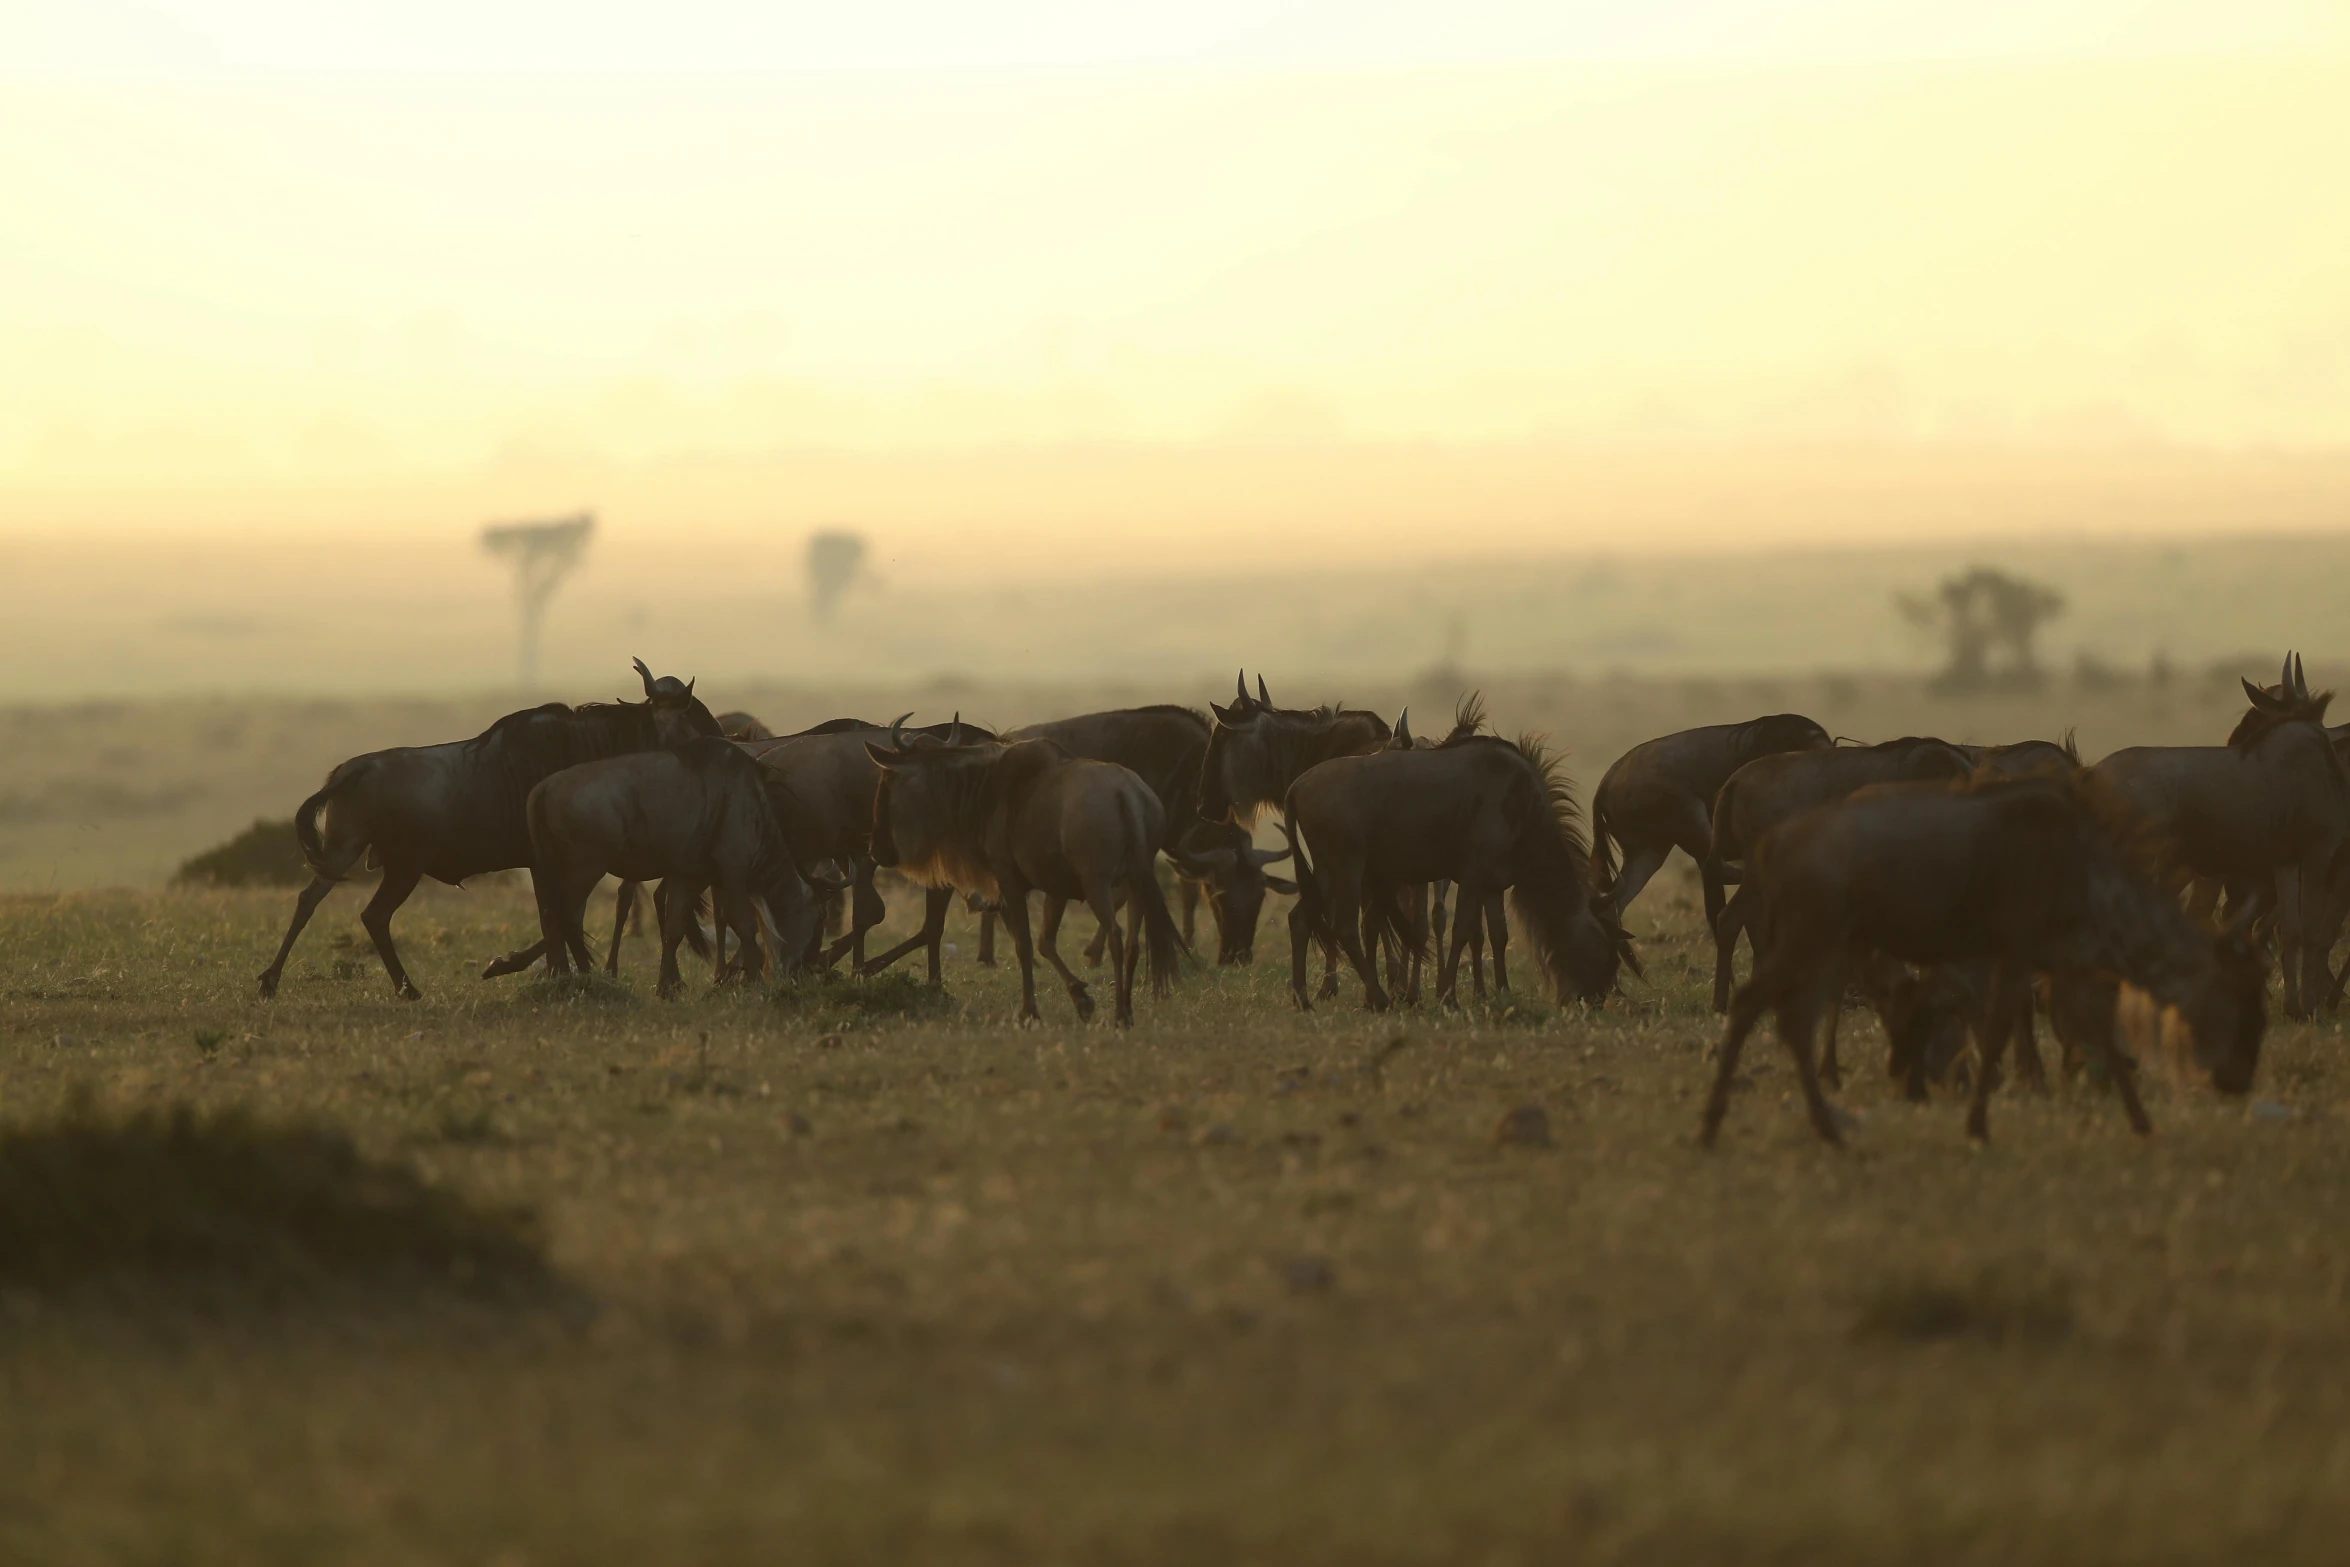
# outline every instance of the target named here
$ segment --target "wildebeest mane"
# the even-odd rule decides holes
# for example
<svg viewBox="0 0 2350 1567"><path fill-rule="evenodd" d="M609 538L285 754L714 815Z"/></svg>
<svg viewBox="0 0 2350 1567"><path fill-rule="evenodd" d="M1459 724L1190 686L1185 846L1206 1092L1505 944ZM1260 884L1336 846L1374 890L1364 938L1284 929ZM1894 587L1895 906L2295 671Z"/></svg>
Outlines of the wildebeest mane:
<svg viewBox="0 0 2350 1567"><path fill-rule="evenodd" d="M651 704L618 702L569 705L552 702L503 716L482 733L465 743L466 753L484 777L520 797L552 773L580 763L656 747L659 737Z"/></svg>
<svg viewBox="0 0 2350 1567"><path fill-rule="evenodd" d="M1456 706L1453 728L1440 745L1449 745L1482 732L1487 722L1486 708L1480 691L1473 691L1464 695Z"/></svg>

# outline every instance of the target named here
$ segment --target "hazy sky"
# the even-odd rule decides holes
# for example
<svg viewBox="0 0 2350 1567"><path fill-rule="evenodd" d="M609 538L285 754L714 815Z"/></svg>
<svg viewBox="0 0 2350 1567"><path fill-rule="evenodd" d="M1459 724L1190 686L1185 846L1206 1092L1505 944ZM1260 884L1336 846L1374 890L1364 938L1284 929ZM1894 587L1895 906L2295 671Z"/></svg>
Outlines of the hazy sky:
<svg viewBox="0 0 2350 1567"><path fill-rule="evenodd" d="M563 0L0 0L0 529L227 519L452 527L488 507L592 501L613 466L686 465L692 493L733 517L792 512L776 452L1152 446L1564 443L1613 450L1887 444L2336 448L2350 433L2350 7L2333 0L1609 0L1114 4L1098 0L902 0L874 5ZM896 517L952 527L951 485Z"/></svg>

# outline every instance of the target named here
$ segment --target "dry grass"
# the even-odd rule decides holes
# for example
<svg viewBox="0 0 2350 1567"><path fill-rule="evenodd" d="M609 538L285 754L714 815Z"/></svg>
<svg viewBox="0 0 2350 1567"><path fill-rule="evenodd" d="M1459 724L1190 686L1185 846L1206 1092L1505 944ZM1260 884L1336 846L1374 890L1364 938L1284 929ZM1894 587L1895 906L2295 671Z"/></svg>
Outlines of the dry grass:
<svg viewBox="0 0 2350 1567"><path fill-rule="evenodd" d="M282 1312L157 1340L23 1288L0 1294L0 1560L53 1562L1492 1561L2335 1561L2350 1516L2349 1075L2333 1028L2276 1032L2255 1112L2157 1088L2150 1144L2089 1090L1998 1103L1991 1149L1966 1148L1957 1105L1904 1106L1866 1069L1845 1096L1861 1122L1845 1155L1813 1145L1779 1057L1759 1042L1719 1153L1691 1146L1711 1023L1688 885L1665 877L1637 912L1653 979L1602 1012L1455 1017L1288 1011L1272 952L1253 971L1196 973L1129 1034L1078 1026L1048 987L1045 1027L1012 1029L1013 976L978 969L959 914L947 1014L776 1004L740 991L654 1002L644 941L622 986L561 993L471 976L527 924L514 887L420 896L400 930L427 1001L399 1004L355 932L356 892L330 902L270 1007L249 998L291 899L262 892L103 893L0 901L0 1119L36 1123L83 1094L109 1117L174 1103L345 1127L361 1152L489 1208L535 1208L555 1266L602 1303L592 1322L530 1333L339 1316L306 1332ZM1875 1029L1853 1019L1849 1060L1870 1061Z"/></svg>

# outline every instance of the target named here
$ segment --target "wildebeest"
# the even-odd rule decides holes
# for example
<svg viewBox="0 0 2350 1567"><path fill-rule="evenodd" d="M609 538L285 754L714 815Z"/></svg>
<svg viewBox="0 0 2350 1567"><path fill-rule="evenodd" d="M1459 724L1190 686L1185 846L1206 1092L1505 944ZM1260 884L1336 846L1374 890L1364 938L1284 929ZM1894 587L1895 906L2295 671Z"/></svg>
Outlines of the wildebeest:
<svg viewBox="0 0 2350 1567"><path fill-rule="evenodd" d="M874 809L872 857L928 886L979 892L996 902L1012 934L1022 973L1022 1021L1038 1018L1027 897L1032 890L1045 895L1037 941L1071 996L1081 1021L1095 1010L1089 990L1057 953L1057 931L1068 902L1082 899L1105 929L1116 986L1116 1021L1129 1026L1137 965L1147 950L1153 994L1166 995L1182 946L1154 873L1163 824L1158 798L1138 776L1117 764L1075 757L1050 740L911 747L896 735L888 745L866 743L881 778ZM1125 893L1130 918L1123 939L1114 924L1119 893Z"/></svg>
<svg viewBox="0 0 2350 1567"><path fill-rule="evenodd" d="M1719 866L1711 857L1713 810L1717 796L1735 771L1765 755L1830 749L1835 742L1818 722L1799 714L1779 712L1739 723L1697 727L1653 739L1631 748L1607 770L1593 796L1591 823L1594 878L1609 891L1619 919L1677 846L1700 866L1706 915L1709 928L1720 915L1725 897Z"/></svg>
<svg viewBox="0 0 2350 1567"><path fill-rule="evenodd" d="M1744 1039L1765 1009L1775 1012L1780 1037L1793 1056L1814 1129L1831 1145L1841 1140L1815 1071L1812 1040L1819 1020L1837 1006L1852 966L1877 954L1922 965L1991 962L2008 985L2044 973L2058 983L2123 979L2184 1015L2198 1063L2222 1092L2243 1093L2253 1080L2264 1021L2264 977L2250 947L2233 931L2215 938L2197 926L2134 857L2125 809L2111 800L2095 775L1977 778L1958 788L1886 791L1837 801L1782 822L1752 847L1752 882L1768 906L1767 935L1754 977L1736 995L1699 1136L1710 1147L1724 1116ZM1992 1031L1977 1069L1967 1124L1970 1137L1987 1137L1987 1100L2014 1008L1995 998L1987 1009ZM2134 1129L2147 1126L2125 1068L2111 1065Z"/></svg>
<svg viewBox="0 0 2350 1567"><path fill-rule="evenodd" d="M1637 962L1610 904L1590 883L1589 850L1576 826L1572 799L1557 762L1531 737L1514 744L1492 735L1472 734L1429 750L1388 750L1330 760L1303 772L1283 803L1301 896L1291 915L1293 993L1301 1009L1310 1007L1305 984L1308 935L1338 943L1354 964L1373 1010L1389 1005L1367 956L1365 924L1374 937L1401 889L1445 879L1459 885L1461 909L1476 912L1492 892L1508 890L1535 954L1559 999L1599 1000L1614 989L1620 967ZM1476 920L1459 918L1437 976L1439 998L1453 998L1460 953Z"/></svg>
<svg viewBox="0 0 2350 1567"><path fill-rule="evenodd" d="M1718 791L1713 811L1708 873L1719 886L1738 879L1740 887L1712 922L1716 951L1714 1008L1726 1012L1730 1003L1737 940L1755 914L1758 899L1751 886L1750 868L1742 866L1747 849L1772 827L1800 813L1874 784L1966 777L1974 760L1950 743L1927 737L1906 737L1869 746L1838 746L1823 750L1792 751L1761 757L1738 768Z"/></svg>
<svg viewBox="0 0 2350 1567"><path fill-rule="evenodd" d="M956 717L949 723L907 728L908 714L886 727L854 719L836 719L802 732L745 747L786 785L790 799L785 826L803 863L836 859L851 867L850 930L822 955L828 965L848 953L858 974L879 972L919 947L927 950L929 983L943 983L942 950L946 916L951 905L952 888L942 883L928 888L922 928L890 951L868 960L865 951L867 933L887 912L874 882L872 847L880 774L867 748L878 736L893 735L912 744L959 744L968 739L994 739L990 731Z"/></svg>
<svg viewBox="0 0 2350 1567"><path fill-rule="evenodd" d="M401 997L420 995L401 964L390 933L391 918L425 875L453 885L468 877L528 865L531 851L524 806L531 790L551 774L582 762L681 743L695 735L719 735L718 722L693 694L693 682L655 676L638 660L646 700L570 707L554 702L508 715L472 739L424 747L402 747L363 755L340 764L295 814L296 835L312 874L275 958L258 980L263 998L274 996L293 945L319 903L366 855L382 867L382 879L360 918Z"/></svg>
<svg viewBox="0 0 2350 1567"><path fill-rule="evenodd" d="M778 972L798 967L821 913L797 863L772 799L783 786L731 741L705 736L665 750L607 758L566 769L538 784L527 801L534 884L551 973L565 973L574 957L582 969L592 968L582 917L589 892L607 875L663 883L664 907L659 993L668 997L681 983L675 954L706 888L721 927L732 925L750 955L763 928Z"/></svg>
<svg viewBox="0 0 2350 1567"><path fill-rule="evenodd" d="M1251 826L1263 809L1280 804L1299 776L1322 761L1376 751L1392 740L1392 728L1375 712L1332 705L1302 710L1281 709L1272 704L1261 673L1255 697L1248 693L1244 676L1236 677L1235 698L1230 705L1209 704L1214 721L1199 784L1199 814L1205 821ZM1336 945L1325 948L1324 998L1337 995Z"/></svg>
<svg viewBox="0 0 2350 1567"><path fill-rule="evenodd" d="M762 722L750 713L737 710L717 715L717 722L726 738L737 741L765 740L774 738L773 732Z"/></svg>
<svg viewBox="0 0 2350 1567"><path fill-rule="evenodd" d="M2092 769L2163 847L2172 885L2199 878L2275 899L2287 1014L2304 1017L2327 992L2326 954L2338 914L2327 905L2328 873L2350 842L2350 776L2322 721L2332 693L2310 693L2289 659L2287 693L2277 696L2244 681L2252 706L2223 746L2127 748L2109 755Z"/></svg>
<svg viewBox="0 0 2350 1567"><path fill-rule="evenodd" d="M1207 888L1211 914L1218 927L1220 964L1248 963L1267 885L1290 891L1289 884L1266 877L1264 867L1286 857L1286 850L1257 850L1246 831L1228 823L1203 823L1199 811L1201 774L1212 730L1205 714L1172 704L1091 713L1005 731L1005 740L1042 739L1054 741L1071 755L1115 763L1138 775L1159 799L1164 815L1163 839L1159 845L1179 875L1184 938L1191 941L1202 884ZM982 961L992 956L992 913L982 915ZM1104 936L1098 933L1087 954L1094 957Z"/></svg>

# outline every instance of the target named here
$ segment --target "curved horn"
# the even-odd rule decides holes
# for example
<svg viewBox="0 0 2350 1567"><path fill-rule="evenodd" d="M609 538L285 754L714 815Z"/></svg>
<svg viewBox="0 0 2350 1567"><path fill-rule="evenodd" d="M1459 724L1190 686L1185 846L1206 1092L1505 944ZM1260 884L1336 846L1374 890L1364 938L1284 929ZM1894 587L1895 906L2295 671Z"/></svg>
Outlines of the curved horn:
<svg viewBox="0 0 2350 1567"><path fill-rule="evenodd" d="M959 710L955 710L946 742L950 745L960 745L964 743L963 731L960 719Z"/></svg>
<svg viewBox="0 0 2350 1567"><path fill-rule="evenodd" d="M2308 699L2310 693L2307 685L2305 671L2300 655L2296 652L2292 656L2292 661L2295 695L2304 700Z"/></svg>
<svg viewBox="0 0 2350 1567"><path fill-rule="evenodd" d="M651 699L655 693L655 678L641 657L632 660L633 666L640 675L643 685L646 698Z"/></svg>
<svg viewBox="0 0 2350 1567"><path fill-rule="evenodd" d="M1408 705L1401 712L1393 731L1393 737L1402 747L1408 749L1413 745L1408 725Z"/></svg>
<svg viewBox="0 0 2350 1567"><path fill-rule="evenodd" d="M908 748L903 732L905 721L911 716L910 712L894 720L890 727L889 733L892 749L902 752Z"/></svg>
<svg viewBox="0 0 2350 1567"><path fill-rule="evenodd" d="M1244 852L1250 862L1261 867L1289 858L1290 850L1286 847L1278 849L1260 849L1250 845Z"/></svg>
<svg viewBox="0 0 2350 1567"><path fill-rule="evenodd" d="M2278 690L2289 698L2293 692L2293 655L2289 650L2283 659Z"/></svg>
<svg viewBox="0 0 2350 1567"><path fill-rule="evenodd" d="M1260 704L1268 709L1272 707L1266 685L1260 672L1257 681L1257 699Z"/></svg>
<svg viewBox="0 0 2350 1567"><path fill-rule="evenodd" d="M1251 701L1246 685L1245 676L1245 670L1236 671L1236 701L1241 708L1245 709Z"/></svg>
<svg viewBox="0 0 2350 1567"><path fill-rule="evenodd" d="M689 678L685 688L685 695L690 699L693 694L696 680Z"/></svg>

